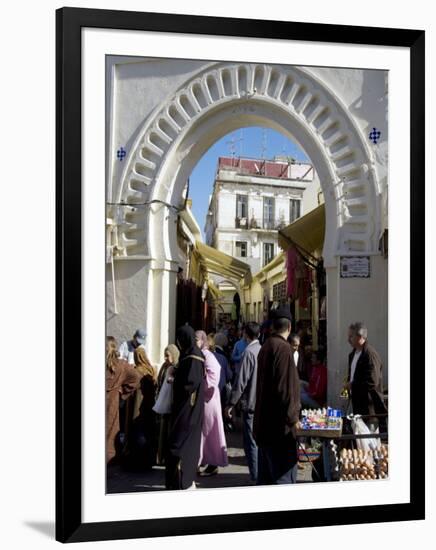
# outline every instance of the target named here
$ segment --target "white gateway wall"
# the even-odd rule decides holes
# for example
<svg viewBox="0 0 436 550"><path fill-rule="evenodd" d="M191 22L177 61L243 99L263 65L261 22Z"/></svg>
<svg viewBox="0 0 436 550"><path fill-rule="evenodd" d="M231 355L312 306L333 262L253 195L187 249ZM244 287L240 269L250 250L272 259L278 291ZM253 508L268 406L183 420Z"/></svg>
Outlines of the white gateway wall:
<svg viewBox="0 0 436 550"><path fill-rule="evenodd" d="M107 263L106 272L106 279L107 301L106 305L107 315L107 335L114 336L118 343L131 338L137 328L146 328L145 323L147 308L147 293L142 291L148 287L148 280L151 272L149 268L148 263L141 260L114 261L115 281L115 286L112 282L112 276L111 265ZM149 333L149 326L147 330Z"/></svg>
<svg viewBox="0 0 436 550"><path fill-rule="evenodd" d="M328 395L328 402L344 405L338 398L338 394L348 370L348 356L351 350L347 340L349 324L359 321L365 323L368 329L368 341L378 351L384 367L383 371L384 385L388 384L388 343L387 339L388 329L388 260L381 256L370 256L370 264L371 274L370 278L340 278L339 257L337 268L326 268L327 278L327 307L328 339L328 370L329 374Z"/></svg>
<svg viewBox="0 0 436 550"><path fill-rule="evenodd" d="M363 319L368 325L371 340L387 365L387 262L378 253L378 241L387 222L386 208L388 161L388 112L387 73L382 71L276 66L239 63L212 63L200 61L109 57L107 74L108 90L107 117L108 201L145 202L151 198L177 205L189 173L210 145L227 133L246 125L262 125L279 130L299 143L311 159L318 173L326 205L326 240L323 251L328 279L328 357L330 374L329 393L332 398L339 391L345 369L347 353L346 332L349 322ZM147 327L153 360L159 360L163 347L170 341L174 331L175 282L178 252L173 232L174 213L161 205L150 210L143 221L133 213L118 224L122 258L115 260L115 282L120 312L117 317L110 309L113 289L108 276L108 332L117 337L129 337L137 325ZM370 280L343 280L338 273L339 256L370 255L372 271ZM229 196L219 209L225 217L225 223L234 224L235 205ZM368 137L373 127L380 131L380 138L375 145ZM116 154L121 146L126 150L126 159L121 163Z"/></svg>

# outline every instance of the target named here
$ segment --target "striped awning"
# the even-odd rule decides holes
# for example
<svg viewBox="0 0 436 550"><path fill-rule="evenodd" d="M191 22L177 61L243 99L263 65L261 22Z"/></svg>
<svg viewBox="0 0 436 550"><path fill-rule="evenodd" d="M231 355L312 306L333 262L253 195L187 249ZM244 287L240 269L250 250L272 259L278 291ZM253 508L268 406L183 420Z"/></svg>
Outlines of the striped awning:
<svg viewBox="0 0 436 550"><path fill-rule="evenodd" d="M219 299L223 297L224 297L224 295L214 283L213 285L213 282L209 280L207 283L208 284L208 288L211 294L214 299Z"/></svg>
<svg viewBox="0 0 436 550"><path fill-rule="evenodd" d="M245 277L250 276L250 266L243 262L212 247L198 241L196 241L194 253L202 267L210 274L222 276L238 283Z"/></svg>
<svg viewBox="0 0 436 550"><path fill-rule="evenodd" d="M322 250L324 242L325 232L325 206L322 204L279 231L279 245L285 250L289 248L290 244L294 244L305 252L312 253L317 250Z"/></svg>

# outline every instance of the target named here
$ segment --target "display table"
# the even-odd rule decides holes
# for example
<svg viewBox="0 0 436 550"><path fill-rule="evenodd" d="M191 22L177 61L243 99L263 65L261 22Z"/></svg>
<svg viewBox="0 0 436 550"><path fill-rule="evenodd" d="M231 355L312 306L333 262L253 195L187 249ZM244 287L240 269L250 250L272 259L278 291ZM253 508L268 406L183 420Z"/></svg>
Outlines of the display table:
<svg viewBox="0 0 436 550"><path fill-rule="evenodd" d="M325 481L333 481L333 469L337 467L337 461L332 461L332 454L336 454L336 449L342 442L350 442L352 450L356 447L357 440L370 439L380 439L387 440L388 433L353 434L353 433L342 434L342 426L340 430L318 429L297 429L296 435L299 448L304 456L306 451L301 444L301 440L309 437L320 439L322 444L322 450L323 470ZM307 461L312 463L308 455Z"/></svg>

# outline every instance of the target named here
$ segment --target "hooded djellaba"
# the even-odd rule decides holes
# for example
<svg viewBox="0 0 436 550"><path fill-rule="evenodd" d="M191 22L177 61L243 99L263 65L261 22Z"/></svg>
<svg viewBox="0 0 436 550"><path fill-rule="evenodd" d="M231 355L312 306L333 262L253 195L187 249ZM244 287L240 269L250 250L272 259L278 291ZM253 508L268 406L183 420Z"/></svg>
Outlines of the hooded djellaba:
<svg viewBox="0 0 436 550"><path fill-rule="evenodd" d="M127 444L124 453L124 465L127 469L135 471L148 470L156 463L157 443L156 415L152 409L155 403L155 397L157 378L157 371L148 358L144 345L138 345L134 352L135 369L141 378L139 387L127 402L125 433L127 437Z"/></svg>
<svg viewBox="0 0 436 550"><path fill-rule="evenodd" d="M108 335L106 345L106 460L109 465L118 460L116 444L120 430L120 421L119 412L120 400L126 400L131 396L139 385L140 381L140 376L135 369L125 361L119 358L115 338Z"/></svg>
<svg viewBox="0 0 436 550"><path fill-rule="evenodd" d="M195 332L189 325L185 325L177 330L177 344L181 351L178 365L174 372L173 391L173 403L170 421L170 429L168 443L168 454L166 460L166 489L187 489L195 486L194 481L200 456L201 435L204 410L204 356L195 343Z"/></svg>

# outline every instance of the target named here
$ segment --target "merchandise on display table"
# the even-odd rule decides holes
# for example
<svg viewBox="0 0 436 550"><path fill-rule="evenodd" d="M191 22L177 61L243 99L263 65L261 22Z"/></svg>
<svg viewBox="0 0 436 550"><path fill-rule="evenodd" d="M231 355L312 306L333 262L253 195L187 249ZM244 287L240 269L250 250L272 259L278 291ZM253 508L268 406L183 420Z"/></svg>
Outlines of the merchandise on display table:
<svg viewBox="0 0 436 550"><path fill-rule="evenodd" d="M388 478L388 449L387 440L388 434L386 428L380 432L374 421L374 416L348 415L341 419L339 411L329 409L303 410L301 414L300 426L297 432L299 451L299 460L309 462L312 467L312 481L343 481L384 479ZM364 423L367 418L371 420L371 429ZM332 430L328 427L341 425L340 430ZM376 415L381 418L387 423L387 415ZM320 452L318 456L319 461L313 451L318 451L320 446Z"/></svg>
<svg viewBox="0 0 436 550"><path fill-rule="evenodd" d="M301 413L300 424L296 434L300 436L317 437L332 437L332 438L340 436L342 432L342 411L328 407L327 408L313 409L303 409Z"/></svg>
<svg viewBox="0 0 436 550"><path fill-rule="evenodd" d="M318 439L312 439L310 446L306 446L306 443L299 443L299 447L297 453L299 463L300 462L313 462L319 459L322 451L322 442Z"/></svg>
<svg viewBox="0 0 436 550"><path fill-rule="evenodd" d="M386 479L388 476L388 465L389 461L388 446L382 443L378 449L366 451L362 449L349 449L343 448L340 452L339 465L339 481Z"/></svg>
<svg viewBox="0 0 436 550"><path fill-rule="evenodd" d="M340 466L338 454L338 445L333 441L335 440L330 440L326 447L326 451L328 455L328 462L330 466L330 473L332 481L338 481L340 477Z"/></svg>
<svg viewBox="0 0 436 550"><path fill-rule="evenodd" d="M356 444L357 448L364 451L375 450L380 447L380 440L377 436L379 432L378 428L372 432L367 425L363 419L361 415L351 415L346 418L350 420L353 433L358 436L365 435L371 435L373 432L376 437L372 438L356 439Z"/></svg>

